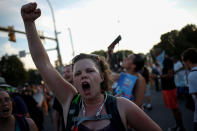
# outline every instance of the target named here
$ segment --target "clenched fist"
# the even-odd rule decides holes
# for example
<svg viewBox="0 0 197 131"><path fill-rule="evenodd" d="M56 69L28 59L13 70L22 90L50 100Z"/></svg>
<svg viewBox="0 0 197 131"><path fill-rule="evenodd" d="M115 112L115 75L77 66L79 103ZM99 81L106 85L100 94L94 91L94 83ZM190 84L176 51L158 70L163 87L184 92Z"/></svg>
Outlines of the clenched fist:
<svg viewBox="0 0 197 131"><path fill-rule="evenodd" d="M37 5L34 1L34 3L29 3L25 5L22 6L21 11L21 15L23 19L24 22L33 22L41 15L41 11L38 7L37 9Z"/></svg>

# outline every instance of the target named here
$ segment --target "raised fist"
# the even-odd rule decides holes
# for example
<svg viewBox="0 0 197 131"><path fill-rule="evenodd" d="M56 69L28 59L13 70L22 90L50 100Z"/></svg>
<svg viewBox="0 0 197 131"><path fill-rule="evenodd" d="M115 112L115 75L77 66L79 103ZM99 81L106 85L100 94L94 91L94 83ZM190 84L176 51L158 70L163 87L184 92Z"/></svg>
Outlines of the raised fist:
<svg viewBox="0 0 197 131"><path fill-rule="evenodd" d="M34 3L29 3L25 5L22 6L21 11L21 15L23 19L24 22L33 22L41 15L41 11L38 7L37 9L37 5L34 1Z"/></svg>

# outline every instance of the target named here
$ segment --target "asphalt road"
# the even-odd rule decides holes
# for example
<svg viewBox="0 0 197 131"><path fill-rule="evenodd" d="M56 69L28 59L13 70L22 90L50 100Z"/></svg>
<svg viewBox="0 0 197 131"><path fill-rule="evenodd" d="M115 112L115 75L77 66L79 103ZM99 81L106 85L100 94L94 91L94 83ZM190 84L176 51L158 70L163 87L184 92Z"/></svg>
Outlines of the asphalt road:
<svg viewBox="0 0 197 131"><path fill-rule="evenodd" d="M172 113L169 109L165 107L163 100L162 94L161 91L157 92L156 91L152 91L151 100L151 102L153 106L152 110L149 110L151 111L145 109L145 112L163 129L163 131L168 131L166 130L170 127L173 127L175 125L175 121ZM186 100L184 99L178 99L179 108L182 114L183 122L184 126L186 129L186 131L193 131L192 125L193 117L193 112L185 108L185 104Z"/></svg>

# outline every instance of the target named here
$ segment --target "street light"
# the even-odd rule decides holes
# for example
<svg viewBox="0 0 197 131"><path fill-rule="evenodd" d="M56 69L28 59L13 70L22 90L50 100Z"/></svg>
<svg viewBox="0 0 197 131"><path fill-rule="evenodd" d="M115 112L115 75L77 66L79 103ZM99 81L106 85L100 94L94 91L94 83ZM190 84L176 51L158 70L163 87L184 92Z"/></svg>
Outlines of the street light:
<svg viewBox="0 0 197 131"><path fill-rule="evenodd" d="M60 72L62 72L62 70L63 66L60 52L59 48L58 35L57 37L58 33L56 29L55 19L53 9L49 0L46 0L49 5L51 12L53 21L54 29L55 36L55 40L57 44L57 48L56 46L57 51L58 59L60 66Z"/></svg>

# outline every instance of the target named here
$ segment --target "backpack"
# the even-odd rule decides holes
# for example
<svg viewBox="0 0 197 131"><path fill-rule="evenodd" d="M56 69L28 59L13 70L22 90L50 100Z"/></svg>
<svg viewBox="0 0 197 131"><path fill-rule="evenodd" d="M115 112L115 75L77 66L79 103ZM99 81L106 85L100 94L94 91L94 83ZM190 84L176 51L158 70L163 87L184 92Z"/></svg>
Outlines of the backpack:
<svg viewBox="0 0 197 131"><path fill-rule="evenodd" d="M121 120L121 118L118 111L117 106L117 101L116 97L112 96L113 95L108 94L107 99L105 105L106 110L107 114L109 114L113 117L110 120L110 121L113 125L114 127L115 125L117 130L126 131L126 130ZM73 118L78 116L80 109L81 106L80 102L80 98L81 100L80 94L79 94L75 96L72 101L70 107L68 114L67 120L66 131L71 131L76 123L74 123Z"/></svg>
<svg viewBox="0 0 197 131"><path fill-rule="evenodd" d="M25 117L23 116L25 115L15 115L16 123L19 125L20 131L29 131L29 126L27 121Z"/></svg>

